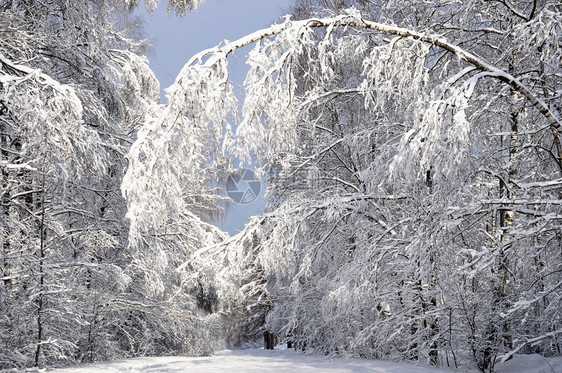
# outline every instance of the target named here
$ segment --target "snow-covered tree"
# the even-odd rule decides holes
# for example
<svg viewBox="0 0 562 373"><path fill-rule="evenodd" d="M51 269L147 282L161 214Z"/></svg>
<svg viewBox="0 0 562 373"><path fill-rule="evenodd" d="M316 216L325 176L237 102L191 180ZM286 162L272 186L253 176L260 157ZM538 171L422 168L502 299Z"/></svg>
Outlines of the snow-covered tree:
<svg viewBox="0 0 562 373"><path fill-rule="evenodd" d="M131 35L127 10L139 6L139 1L42 3L12 0L0 2L0 165L2 176L0 224L0 368L47 366L72 362L174 352L207 354L212 351L214 335L222 333L236 346L267 328L303 347L329 354L426 361L433 364L474 366L491 372L497 359L523 352L560 355L561 258L560 254L561 124L561 6L555 1L498 2L311 0L295 2L298 17L197 54L186 65L168 92L168 105L158 105L158 86L141 53L146 46ZM219 192L232 155L254 164L270 177L268 212L252 220L241 234L229 239L212 224L225 200ZM249 56L245 99L241 113L228 74L228 54L248 44L256 44ZM201 1L169 1L169 9L181 15L199 5ZM144 2L150 11L156 2Z"/></svg>
<svg viewBox="0 0 562 373"><path fill-rule="evenodd" d="M189 236L189 243L168 240L167 255L151 258L146 250L154 236L134 245L128 243L129 226L125 216L127 206L120 189L126 163L125 156L139 126L159 111L159 87L144 55L146 43L135 38L139 31L127 10L137 6L135 2L109 1L66 1L36 2L0 0L0 168L1 172L0 259L0 369L35 365L40 367L150 353L207 351L205 330L199 331L196 322L189 324L189 313L197 311L197 306L187 291L174 304L170 299L180 288L179 274L171 281L178 262L183 262L186 248L210 238L197 233ZM170 9L182 14L202 2L171 1ZM190 226L182 229L182 235L195 229ZM168 233L173 234L174 225L167 225ZM149 9L155 2L147 2Z"/></svg>
<svg viewBox="0 0 562 373"><path fill-rule="evenodd" d="M198 139L212 136L217 143L246 160L254 158L271 179L269 212L246 229L239 238L224 243L222 254L213 246L211 258L238 250L240 260L269 282L253 281L258 298L273 302L267 325L304 346L329 353L428 361L435 364L474 364L484 371L491 371L497 358L524 351L558 355L560 327L559 177L560 84L560 7L556 2L531 2L514 6L507 2L424 3L394 2L359 2L363 11L337 9L339 15L295 21L290 20L198 54L185 67L170 92L181 99L180 111L174 101L158 121L151 123L132 149L129 175L152 194L155 213L161 203L178 212L186 206L179 190L190 178L176 170L200 170L205 174L221 163L221 153L210 153L204 161L193 157L177 157L177 149L199 149ZM237 109L228 78L227 55L236 49L255 42L248 60L250 70L245 82L246 96L234 143L230 135L230 123L236 119ZM137 215L133 232L154 226L153 213ZM141 198L129 200L133 211L145 203ZM171 193L160 191L162 182L173 186ZM257 246L247 244L254 235L259 238Z"/></svg>

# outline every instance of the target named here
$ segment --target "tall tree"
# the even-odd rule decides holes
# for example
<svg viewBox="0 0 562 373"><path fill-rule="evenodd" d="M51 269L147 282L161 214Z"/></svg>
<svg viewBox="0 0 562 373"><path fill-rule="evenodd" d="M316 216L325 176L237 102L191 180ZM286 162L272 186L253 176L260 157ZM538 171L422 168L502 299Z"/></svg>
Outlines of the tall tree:
<svg viewBox="0 0 562 373"><path fill-rule="evenodd" d="M166 248L175 261L152 261L144 256L146 247L159 238L148 237L145 244L129 245L126 206L120 188L126 164L125 155L139 126L159 111L159 86L143 55L147 43L135 38L139 31L126 8L133 9L138 2L114 1L53 1L48 3L10 0L0 2L0 167L2 174L2 206L0 218L0 270L2 281L0 288L0 368L57 365L80 361L92 361L148 353L209 351L204 330L197 334L177 315L196 313L197 307L187 291L175 304L169 299L181 286L179 276L170 276L188 245L184 242L168 243ZM201 1L171 1L168 6L179 14L193 10ZM188 236L192 243L200 237ZM149 9L155 2L147 2Z"/></svg>
<svg viewBox="0 0 562 373"><path fill-rule="evenodd" d="M516 15L525 11L505 3L468 2L461 7L448 2L416 5L399 2L365 2L363 10L379 9L374 22L358 11L341 11L337 16L285 22L199 54L186 64L173 91L181 93L184 107L193 107L190 128L207 131L205 124L228 123L237 109L230 102L226 56L237 48L257 42L249 57L250 71L245 82L246 98L237 132L239 144L231 145L227 126L214 137L248 160L254 155L272 177L272 204L263 221L253 224L241 237L260 236L256 257L258 267L270 283L255 282L256 288L274 301L267 325L305 345L329 353L428 361L435 364L474 364L484 371L492 371L497 358L535 347L543 354L558 353L559 280L558 225L559 162L555 151L559 126L559 97L545 95L544 85L536 85L538 71L549 71L549 92L558 91L560 5L536 2L526 17L502 19L501 6ZM191 142L173 110L164 125L152 126L137 142L138 146L157 145L150 153L161 154L172 167L156 169L176 181L173 152L167 150L171 141L156 143L168 133L179 134L173 140ZM527 69L519 61L533 62L537 44L550 46L545 55L551 70ZM151 157L136 157L129 171L142 170L138 176L152 181ZM151 216L139 215L138 225L150 223ZM537 317L532 321L527 317L532 309ZM248 248L240 238L242 254Z"/></svg>

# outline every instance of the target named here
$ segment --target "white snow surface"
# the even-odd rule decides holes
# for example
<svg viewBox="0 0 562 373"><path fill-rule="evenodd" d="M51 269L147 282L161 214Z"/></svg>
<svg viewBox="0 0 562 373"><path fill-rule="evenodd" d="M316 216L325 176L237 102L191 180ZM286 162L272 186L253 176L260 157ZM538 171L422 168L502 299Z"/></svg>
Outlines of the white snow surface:
<svg viewBox="0 0 562 373"><path fill-rule="evenodd" d="M183 357L179 356L165 357L151 357L130 359L90 365L83 365L53 370L54 373L113 373L117 372L140 373L177 373L181 372L222 373L265 373L322 373L425 373L448 372L477 372L471 370L461 369L457 370L375 360L359 359L329 358L322 356L295 352L278 346L275 350L252 349L244 350L221 350L213 356L205 357ZM562 373L562 357L546 359L538 355L517 356L509 361L497 366L496 373Z"/></svg>

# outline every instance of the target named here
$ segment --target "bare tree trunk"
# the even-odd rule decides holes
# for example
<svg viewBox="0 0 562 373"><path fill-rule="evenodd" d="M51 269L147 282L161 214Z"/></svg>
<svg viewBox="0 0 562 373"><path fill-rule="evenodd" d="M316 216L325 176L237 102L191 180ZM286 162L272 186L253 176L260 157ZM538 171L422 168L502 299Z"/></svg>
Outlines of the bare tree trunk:
<svg viewBox="0 0 562 373"><path fill-rule="evenodd" d="M2 178L0 202L2 206L2 210L3 218L9 221L10 219L9 212L10 214L11 198L10 172L6 167L1 169ZM2 245L2 253L3 259L1 275L4 279L3 281L5 288L9 291L12 287L12 281L10 278L10 265L8 257L10 252L10 239L6 237ZM9 136L3 133L0 138L1 152L1 159L10 162L9 141ZM3 104L0 110L0 115L3 115L6 110ZM0 126L0 132L4 132L4 128Z"/></svg>
<svg viewBox="0 0 562 373"><path fill-rule="evenodd" d="M267 350L274 350L275 342L275 334L272 332L268 330L264 332L264 348Z"/></svg>
<svg viewBox="0 0 562 373"><path fill-rule="evenodd" d="M437 366L439 365L439 359L437 337L439 333L439 327L437 317L433 316L429 321L424 315L424 326L430 330L429 337L432 340L429 349L429 356L431 364ZM424 313L426 314L431 309L435 310L437 307L437 299L433 290L437 286L435 274L435 261L434 254L431 247L427 253L429 257L430 270L429 273L431 277L429 283L430 296L428 301L423 303ZM429 190L429 194L432 195L434 190L433 179L433 167L431 166L429 170L426 171L426 185Z"/></svg>
<svg viewBox="0 0 562 373"><path fill-rule="evenodd" d="M34 366L39 367L39 362L41 354L41 349L43 341L43 324L42 317L44 306L44 292L45 276L44 271L45 249L46 234L45 219L45 172L43 171L42 179L41 202L41 217L39 227L40 238L39 257L39 287L37 305L37 344Z"/></svg>

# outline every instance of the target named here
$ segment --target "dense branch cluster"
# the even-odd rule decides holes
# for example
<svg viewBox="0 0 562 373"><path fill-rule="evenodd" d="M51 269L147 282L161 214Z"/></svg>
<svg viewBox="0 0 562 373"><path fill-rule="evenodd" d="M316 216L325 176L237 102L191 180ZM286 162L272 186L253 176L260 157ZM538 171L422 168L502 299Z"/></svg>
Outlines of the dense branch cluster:
<svg viewBox="0 0 562 373"><path fill-rule="evenodd" d="M209 217L194 210L162 220L158 231L143 232L143 237L133 244L128 242L127 206L120 189L126 165L125 156L139 128L161 111L159 86L144 56L145 43L137 38L137 22L124 7L134 7L136 3L113 1L2 1L0 6L0 370L35 366L44 367L150 354L181 353L202 354L213 350L211 333L216 322L197 300L211 291L207 283L185 283L175 270L198 245L207 245L223 239L221 231L204 222ZM197 3L173 0L170 5L182 13ZM193 195L205 194L192 187Z"/></svg>
<svg viewBox="0 0 562 373"><path fill-rule="evenodd" d="M326 354L427 362L440 366L473 367L491 373L497 361L521 352L560 356L562 263L562 147L560 138L562 103L562 10L557 1L455 1L297 0L292 19L197 54L185 66L168 91L168 105L158 105L158 86L141 53L142 43L131 40L125 25L117 29L107 12L139 3L112 4L83 2L45 9L14 1L0 3L8 16L1 16L0 41L0 168L2 172L0 323L0 340L11 352L0 351L0 364L17 367L50 365L144 354L211 352L217 334L238 347L268 330L304 349ZM268 206L236 236L228 237L212 224L228 200L220 194L222 180L232 171L232 157L253 163L268 180ZM251 43L243 104L239 107L228 72L228 54ZM173 1L169 3L180 14L199 4ZM38 38L57 32L65 38ZM84 14L99 14L99 23Z"/></svg>
<svg viewBox="0 0 562 373"><path fill-rule="evenodd" d="M339 15L285 22L202 53L187 64L178 83L198 72L221 78L198 86L222 84L228 94L230 87L222 72L230 52L243 45L257 43L247 60L250 67L245 83L245 99L233 142L224 141L230 152L248 161L254 159L269 179L269 212L249 223L244 231L223 244L198 252L202 261L212 262L219 256L229 263L220 273L240 283L239 297L254 305L254 310L264 313L267 328L305 348L329 354L426 361L436 365L473 366L490 372L498 360L519 353L559 354L560 314L560 175L562 154L560 146L560 7L553 2L530 2L515 9L507 3L466 2L460 6L446 1L416 6L397 1L380 2L355 2L363 11L334 9ZM213 121L228 123L237 117L235 105ZM208 118L192 110L194 128L205 128ZM199 96L188 93L185 106L198 106ZM231 270L241 265L238 278ZM176 123L173 115L164 122Z"/></svg>

